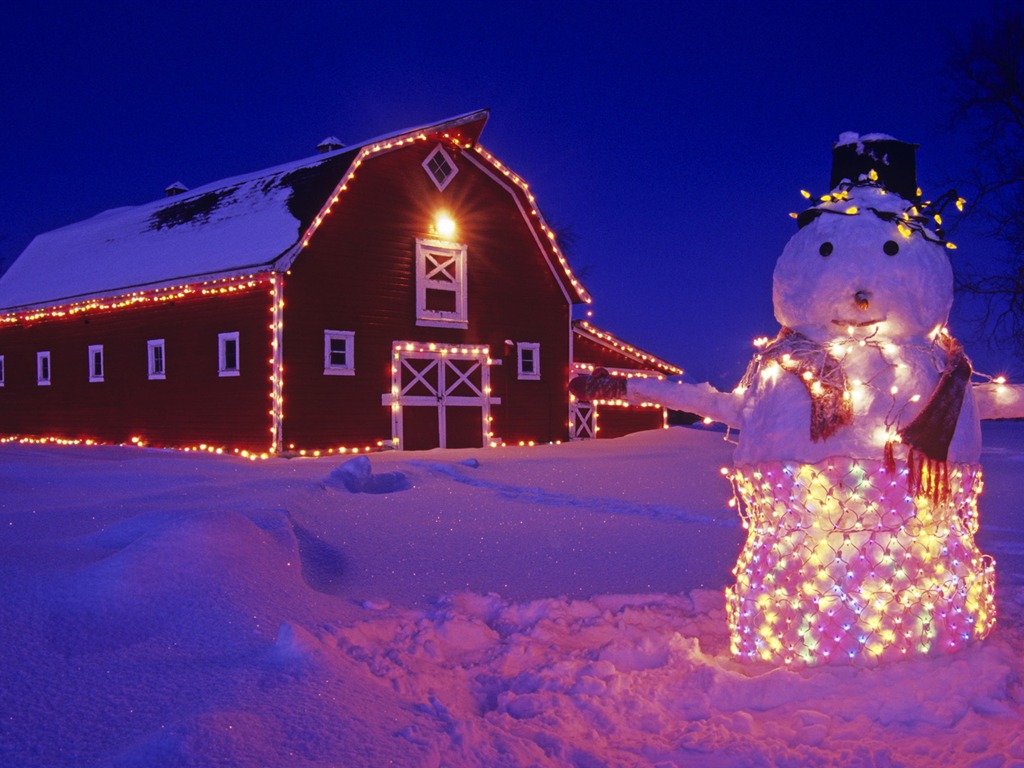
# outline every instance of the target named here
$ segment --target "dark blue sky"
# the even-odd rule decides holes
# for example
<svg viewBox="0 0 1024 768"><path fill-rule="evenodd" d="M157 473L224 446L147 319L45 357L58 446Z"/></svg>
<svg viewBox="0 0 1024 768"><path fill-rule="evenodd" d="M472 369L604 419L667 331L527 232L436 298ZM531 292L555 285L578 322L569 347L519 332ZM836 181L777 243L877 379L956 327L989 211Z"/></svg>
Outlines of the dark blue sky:
<svg viewBox="0 0 1024 768"><path fill-rule="evenodd" d="M884 132L918 144L919 181L927 194L938 195L964 167L965 135L945 129L946 91L942 71L947 38L989 11L990 2L933 2L904 7L885 2L772 4L652 2L356 3L332 2L100 3L27 3L6 10L0 38L0 95L3 117L0 260L11 260L37 234L112 208L157 199L169 183L180 180L190 187L308 156L327 134L351 142L484 107L493 111L480 143L528 180L548 220L573 234L570 257L594 296L593 322L680 365L694 378L731 387L742 374L754 336L775 334L771 303L771 268L795 225L787 214L804 206L798 190L827 191L831 144L842 131ZM953 322L981 369L1018 371L1009 353L985 351L966 325ZM964 230L954 259L990 259L996 247Z"/></svg>

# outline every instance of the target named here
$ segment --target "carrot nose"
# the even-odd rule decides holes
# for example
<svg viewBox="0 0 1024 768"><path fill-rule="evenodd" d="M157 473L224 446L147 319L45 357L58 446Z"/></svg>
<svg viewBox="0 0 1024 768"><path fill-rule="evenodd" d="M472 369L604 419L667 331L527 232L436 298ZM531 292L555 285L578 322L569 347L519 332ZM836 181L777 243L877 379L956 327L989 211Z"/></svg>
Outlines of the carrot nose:
<svg viewBox="0 0 1024 768"><path fill-rule="evenodd" d="M859 310L866 310L869 305L869 301L872 295L871 292L862 290L856 292L854 295L854 301Z"/></svg>

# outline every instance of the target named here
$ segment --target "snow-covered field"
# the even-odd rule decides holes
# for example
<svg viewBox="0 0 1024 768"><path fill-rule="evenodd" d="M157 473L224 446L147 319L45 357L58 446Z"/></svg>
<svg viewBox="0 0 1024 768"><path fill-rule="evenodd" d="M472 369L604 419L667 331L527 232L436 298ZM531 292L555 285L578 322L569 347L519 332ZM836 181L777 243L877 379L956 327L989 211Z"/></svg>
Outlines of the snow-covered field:
<svg viewBox="0 0 1024 768"><path fill-rule="evenodd" d="M377 455L343 466L344 458L252 462L226 457L111 447L0 446L0 763L4 768L116 766L370 766L976 766L1024 766L1024 519L1019 498L1024 486L1024 423L985 424L981 549L997 558L1000 622L990 639L952 657L914 660L873 669L834 667L795 671L740 666L728 655L723 593L744 535L718 468L730 462L732 446L715 433L680 428L607 441L543 447Z"/></svg>

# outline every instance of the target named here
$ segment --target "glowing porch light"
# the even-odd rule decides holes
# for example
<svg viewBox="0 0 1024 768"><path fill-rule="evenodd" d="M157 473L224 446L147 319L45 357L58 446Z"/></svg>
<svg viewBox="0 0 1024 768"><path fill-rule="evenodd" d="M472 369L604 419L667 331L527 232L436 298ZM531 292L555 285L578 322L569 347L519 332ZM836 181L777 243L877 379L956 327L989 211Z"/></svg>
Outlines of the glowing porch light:
<svg viewBox="0 0 1024 768"><path fill-rule="evenodd" d="M435 218L435 231L444 238L450 238L454 236L456 231L456 222L445 212L439 212Z"/></svg>

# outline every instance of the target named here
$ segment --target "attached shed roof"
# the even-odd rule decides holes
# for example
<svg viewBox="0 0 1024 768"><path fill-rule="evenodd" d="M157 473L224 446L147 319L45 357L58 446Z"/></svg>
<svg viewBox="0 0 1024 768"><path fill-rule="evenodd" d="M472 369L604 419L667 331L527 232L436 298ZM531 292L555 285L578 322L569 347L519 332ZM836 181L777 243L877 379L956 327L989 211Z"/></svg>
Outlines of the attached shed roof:
<svg viewBox="0 0 1024 768"><path fill-rule="evenodd" d="M657 370L667 375L681 375L684 370L663 359L626 342L612 334L597 327L585 320L573 320L572 325L573 334L605 347L637 363L644 367Z"/></svg>
<svg viewBox="0 0 1024 768"><path fill-rule="evenodd" d="M0 308L10 311L75 302L89 298L267 270L290 260L349 168L363 150L408 135L463 130L462 140L475 141L489 114L484 109L425 126L400 131L300 161L208 184L176 196L141 205L109 210L89 219L37 236L0 279Z"/></svg>

